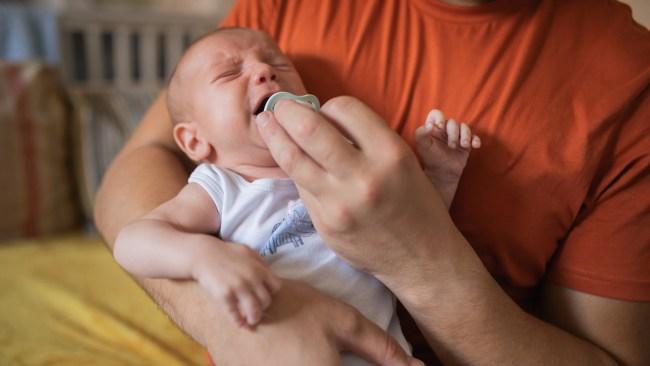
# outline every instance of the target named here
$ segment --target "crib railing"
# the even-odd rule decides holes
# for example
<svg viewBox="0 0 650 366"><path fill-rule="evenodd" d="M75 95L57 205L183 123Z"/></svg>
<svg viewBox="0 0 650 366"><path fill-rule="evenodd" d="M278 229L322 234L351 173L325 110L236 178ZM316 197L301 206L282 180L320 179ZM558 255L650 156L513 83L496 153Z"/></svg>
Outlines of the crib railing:
<svg viewBox="0 0 650 366"><path fill-rule="evenodd" d="M61 14L59 23L61 51L64 77L69 84L79 90L103 90L114 88L125 90L155 90L163 86L183 51L191 41L216 25L216 19L203 18L138 11L133 13L111 11L110 13L78 12Z"/></svg>

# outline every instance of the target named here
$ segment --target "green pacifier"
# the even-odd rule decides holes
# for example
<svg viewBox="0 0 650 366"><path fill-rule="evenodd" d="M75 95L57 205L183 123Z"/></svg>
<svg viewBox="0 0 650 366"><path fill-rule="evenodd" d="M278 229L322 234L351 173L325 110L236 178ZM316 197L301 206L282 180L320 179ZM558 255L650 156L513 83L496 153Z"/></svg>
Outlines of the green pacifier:
<svg viewBox="0 0 650 366"><path fill-rule="evenodd" d="M299 103L304 104L309 106L317 112L320 110L320 105L319 101L317 97L311 94L307 94L300 96L288 92L280 91L282 92L277 92L271 95L265 104L263 111L268 111L273 112L275 105L278 101L282 99L286 99L293 100Z"/></svg>

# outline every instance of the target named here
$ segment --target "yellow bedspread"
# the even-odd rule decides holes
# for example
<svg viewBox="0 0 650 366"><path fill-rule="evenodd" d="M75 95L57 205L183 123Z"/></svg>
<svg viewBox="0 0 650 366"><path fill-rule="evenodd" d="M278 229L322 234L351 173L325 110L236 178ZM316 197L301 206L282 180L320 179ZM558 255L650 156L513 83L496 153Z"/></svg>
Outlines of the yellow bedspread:
<svg viewBox="0 0 650 366"><path fill-rule="evenodd" d="M116 264L99 239L75 234L43 240L23 241L0 245L0 366L70 365L207 365L205 353L201 347L175 327L147 296Z"/></svg>

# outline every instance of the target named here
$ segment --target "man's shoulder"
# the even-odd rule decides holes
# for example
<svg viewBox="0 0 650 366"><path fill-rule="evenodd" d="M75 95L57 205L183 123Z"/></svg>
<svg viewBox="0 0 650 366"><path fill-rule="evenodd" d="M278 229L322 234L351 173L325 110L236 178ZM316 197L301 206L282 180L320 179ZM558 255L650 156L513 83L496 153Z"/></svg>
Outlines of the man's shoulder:
<svg viewBox="0 0 650 366"><path fill-rule="evenodd" d="M566 68L572 70L567 78L587 80L581 91L592 96L610 91L614 88L630 86L637 91L645 88L650 82L650 31L634 20L629 6L614 0L594 0L590 1L574 0L553 2L551 16L548 21L548 32L549 38L545 40L544 48Z"/></svg>
<svg viewBox="0 0 650 366"><path fill-rule="evenodd" d="M591 49L601 56L593 58L592 62L596 63L600 60L618 61L618 65L622 63L637 70L650 68L650 31L642 25L635 21L632 15L632 11L629 5L613 0L595 0L589 1L571 0L562 2L558 7L560 16L564 17L566 22L571 22L572 33L578 38L566 39L567 42L575 42L577 46Z"/></svg>

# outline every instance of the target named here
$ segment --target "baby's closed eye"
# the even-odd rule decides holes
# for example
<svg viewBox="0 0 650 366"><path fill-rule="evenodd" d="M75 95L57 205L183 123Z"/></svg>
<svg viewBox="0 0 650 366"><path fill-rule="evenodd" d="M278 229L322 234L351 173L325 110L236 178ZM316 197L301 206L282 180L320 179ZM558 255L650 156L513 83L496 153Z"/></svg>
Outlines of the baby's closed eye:
<svg viewBox="0 0 650 366"><path fill-rule="evenodd" d="M233 69L225 71L219 73L216 77L215 76L211 82L212 83L219 81L228 81L232 80L236 78L241 74L241 70L239 69Z"/></svg>

